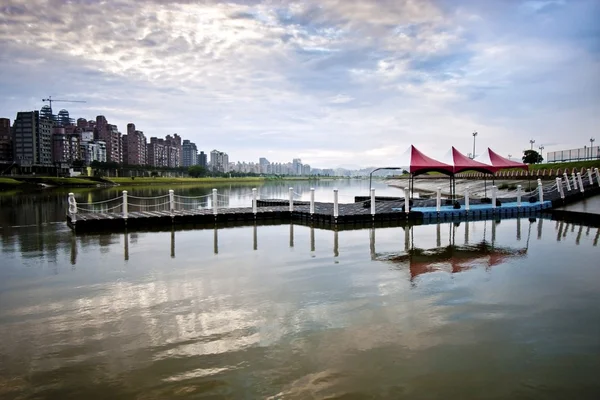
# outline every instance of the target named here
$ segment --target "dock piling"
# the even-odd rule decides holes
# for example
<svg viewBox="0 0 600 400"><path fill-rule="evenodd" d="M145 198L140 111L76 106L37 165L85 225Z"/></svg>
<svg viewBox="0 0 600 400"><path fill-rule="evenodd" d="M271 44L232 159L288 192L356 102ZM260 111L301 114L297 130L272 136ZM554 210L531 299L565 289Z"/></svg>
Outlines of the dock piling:
<svg viewBox="0 0 600 400"><path fill-rule="evenodd" d="M292 212L293 212L294 206L293 193L293 189L291 186L289 189L289 211Z"/></svg>
<svg viewBox="0 0 600 400"><path fill-rule="evenodd" d="M258 189L254 188L252 190L252 210L255 217L256 217L257 211L257 190Z"/></svg>
<svg viewBox="0 0 600 400"><path fill-rule="evenodd" d="M68 202L69 206L68 211L71 218L71 222L75 224L77 217L77 202L75 198L74 193L69 193L68 196Z"/></svg>
<svg viewBox="0 0 600 400"><path fill-rule="evenodd" d="M576 190L578 189L578 185L575 172L572 172L572 179L573 185L573 189Z"/></svg>
<svg viewBox="0 0 600 400"><path fill-rule="evenodd" d="M557 177L556 179L556 183L558 191L562 200L564 200L565 197L562 184L561 178Z"/></svg>
<svg viewBox="0 0 600 400"><path fill-rule="evenodd" d="M405 187L404 190L405 209L405 213L408 214L410 211L410 191L409 187Z"/></svg>
<svg viewBox="0 0 600 400"><path fill-rule="evenodd" d="M521 206L522 189L522 185L517 185L517 207L520 208Z"/></svg>
<svg viewBox="0 0 600 400"><path fill-rule="evenodd" d="M212 189L212 200L213 214L216 216L218 213L218 198L217 189Z"/></svg>
<svg viewBox="0 0 600 400"><path fill-rule="evenodd" d="M315 212L315 188L310 188L310 212L311 218L314 214Z"/></svg>
<svg viewBox="0 0 600 400"><path fill-rule="evenodd" d="M577 178L579 185L581 194L582 193L584 193L584 187L582 179L581 174L579 171L577 174Z"/></svg>
<svg viewBox="0 0 600 400"><path fill-rule="evenodd" d="M567 191L571 192L571 186L569 180L568 175L566 172L563 174L565 183L567 188Z"/></svg>
<svg viewBox="0 0 600 400"><path fill-rule="evenodd" d="M128 204L127 193L129 193L125 190L123 190L122 193L122 202L123 200L122 207L122 215L125 220L127 220L128 216Z"/></svg>
<svg viewBox="0 0 600 400"><path fill-rule="evenodd" d="M175 190L169 190L169 208L172 215L175 209L174 191Z"/></svg>
<svg viewBox="0 0 600 400"><path fill-rule="evenodd" d="M465 210L468 212L470 208L469 199L469 192L470 188L468 185L465 189L465 194L464 192L465 198Z"/></svg>
<svg viewBox="0 0 600 400"><path fill-rule="evenodd" d="M333 215L335 219L337 219L339 215L338 193L338 189L336 188L334 189L333 190L333 198L334 202L333 207Z"/></svg>
<svg viewBox="0 0 600 400"><path fill-rule="evenodd" d="M436 194L436 209L437 213L439 213L441 209L441 187L437 187Z"/></svg>
<svg viewBox="0 0 600 400"><path fill-rule="evenodd" d="M494 185L492 187L492 209L495 210L496 208L497 191L497 187L498 186Z"/></svg>
<svg viewBox="0 0 600 400"><path fill-rule="evenodd" d="M592 172L590 168L588 168L587 171L588 178L590 185L594 186L593 185L593 177Z"/></svg>
<svg viewBox="0 0 600 400"><path fill-rule="evenodd" d="M373 187L371 190L371 199L370 203L371 207L371 215L374 216L375 216L376 210L376 205L375 190Z"/></svg>
<svg viewBox="0 0 600 400"><path fill-rule="evenodd" d="M538 188L539 202L542 203L544 202L543 192L543 188L541 179L538 179Z"/></svg>

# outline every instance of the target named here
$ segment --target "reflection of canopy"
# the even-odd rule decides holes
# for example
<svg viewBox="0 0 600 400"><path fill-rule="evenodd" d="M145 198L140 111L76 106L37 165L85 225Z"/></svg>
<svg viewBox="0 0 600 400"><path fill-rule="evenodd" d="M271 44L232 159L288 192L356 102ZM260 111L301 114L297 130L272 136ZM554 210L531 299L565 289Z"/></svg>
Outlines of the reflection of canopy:
<svg viewBox="0 0 600 400"><path fill-rule="evenodd" d="M491 174L494 174L499 168L472 159L466 156L461 153L453 146L446 156L442 161L443 161L453 166L453 171L455 174L463 171L470 170Z"/></svg>
<svg viewBox="0 0 600 400"><path fill-rule="evenodd" d="M483 153L483 154L475 158L475 161L479 162L488 166L494 167L497 170L513 168L520 168L528 171L528 165L523 163L513 161L507 158L505 158L496 153L489 148Z"/></svg>
<svg viewBox="0 0 600 400"><path fill-rule="evenodd" d="M527 251L526 249L515 249L499 247L494 247L488 242L484 241L478 244L470 246L450 246L429 250L419 249L417 248L409 250L405 254L388 258L389 262L404 263L408 262L412 278L424 273L433 272L440 269L438 264L450 264L453 273L460 272L472 268L474 264L479 263L487 265L489 267L501 264L514 257L521 257L525 255Z"/></svg>
<svg viewBox="0 0 600 400"><path fill-rule="evenodd" d="M411 145L407 151L401 156L400 165L407 170L414 176L426 173L427 172L439 172L448 175L452 175L454 171L453 166L439 161L427 156L412 145Z"/></svg>

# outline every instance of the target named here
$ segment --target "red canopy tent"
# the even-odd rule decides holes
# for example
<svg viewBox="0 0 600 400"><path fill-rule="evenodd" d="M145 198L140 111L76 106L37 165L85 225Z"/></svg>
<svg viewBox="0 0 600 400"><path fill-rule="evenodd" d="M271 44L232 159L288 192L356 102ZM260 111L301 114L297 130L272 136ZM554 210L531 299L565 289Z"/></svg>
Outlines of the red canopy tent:
<svg viewBox="0 0 600 400"><path fill-rule="evenodd" d="M447 157L442 161L444 161L450 164L454 167L453 171L455 174L464 171L471 170L491 174L493 174L500 169L498 167L474 160L465 155L460 153L453 145Z"/></svg>
<svg viewBox="0 0 600 400"><path fill-rule="evenodd" d="M411 145L407 151L401 156L401 166L407 170L414 176L417 176L429 172L439 172L451 176L454 174L454 169L452 165L437 160L427 156L416 148L414 145Z"/></svg>
<svg viewBox="0 0 600 400"><path fill-rule="evenodd" d="M477 157L476 157L474 161L496 168L496 170L508 169L513 168L520 168L528 171L528 165L520 162L513 161L507 158L501 156L493 151L488 147L484 153Z"/></svg>

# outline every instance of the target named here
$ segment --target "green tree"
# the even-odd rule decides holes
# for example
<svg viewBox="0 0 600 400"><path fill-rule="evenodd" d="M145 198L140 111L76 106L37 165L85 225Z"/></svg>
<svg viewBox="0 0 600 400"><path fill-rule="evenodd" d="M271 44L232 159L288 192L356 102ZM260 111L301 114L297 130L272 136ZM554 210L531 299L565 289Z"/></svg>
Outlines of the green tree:
<svg viewBox="0 0 600 400"><path fill-rule="evenodd" d="M192 177L205 177L207 172L205 168L199 165L195 165L188 168L188 174Z"/></svg>
<svg viewBox="0 0 600 400"><path fill-rule="evenodd" d="M525 150L522 159L523 162L527 164L534 164L541 163L543 162L543 158L541 154L534 150Z"/></svg>

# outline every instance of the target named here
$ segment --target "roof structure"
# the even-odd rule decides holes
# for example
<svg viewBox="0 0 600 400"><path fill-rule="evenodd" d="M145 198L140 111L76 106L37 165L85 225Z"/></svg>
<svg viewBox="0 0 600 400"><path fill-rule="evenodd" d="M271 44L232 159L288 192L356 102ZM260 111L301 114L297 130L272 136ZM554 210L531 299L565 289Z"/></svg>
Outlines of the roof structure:
<svg viewBox="0 0 600 400"><path fill-rule="evenodd" d="M414 176L430 172L439 172L448 175L453 175L454 171L454 167L452 165L439 161L427 156L416 148L415 146L411 145L407 151L401 156L400 165L407 170Z"/></svg>
<svg viewBox="0 0 600 400"><path fill-rule="evenodd" d="M491 174L493 174L500 169L500 168L474 160L465 155L461 153L453 146L449 152L446 155L442 161L446 162L454 167L454 174L464 171L471 170Z"/></svg>
<svg viewBox="0 0 600 400"><path fill-rule="evenodd" d="M475 158L475 161L491 166L499 170L513 168L518 168L528 170L528 165L523 163L513 161L507 158L501 156L493 151L488 147L487 150L481 155Z"/></svg>

